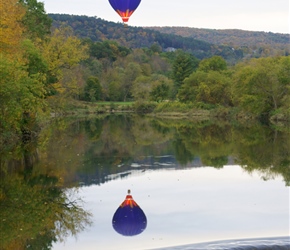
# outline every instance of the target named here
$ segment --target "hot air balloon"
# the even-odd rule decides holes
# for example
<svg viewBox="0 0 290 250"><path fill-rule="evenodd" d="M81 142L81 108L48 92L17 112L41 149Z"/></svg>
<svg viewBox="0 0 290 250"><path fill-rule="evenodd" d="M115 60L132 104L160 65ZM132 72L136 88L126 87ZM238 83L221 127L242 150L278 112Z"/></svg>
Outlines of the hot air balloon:
<svg viewBox="0 0 290 250"><path fill-rule="evenodd" d="M128 190L128 194L125 199L115 212L113 216L112 223L112 225L115 230L115 231L124 236L134 236L139 234L143 232L146 228L147 224L147 220L146 216L143 211L133 199L132 195L130 195L130 190Z"/></svg>
<svg viewBox="0 0 290 250"><path fill-rule="evenodd" d="M109 2L114 10L119 14L123 21L124 22L128 22L129 18L137 8L139 5L141 1L142 0L109 0Z"/></svg>

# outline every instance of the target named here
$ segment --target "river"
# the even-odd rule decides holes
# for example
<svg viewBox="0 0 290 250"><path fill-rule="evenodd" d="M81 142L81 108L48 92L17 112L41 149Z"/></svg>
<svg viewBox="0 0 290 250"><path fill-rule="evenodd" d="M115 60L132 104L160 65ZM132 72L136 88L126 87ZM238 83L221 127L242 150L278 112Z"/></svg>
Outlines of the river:
<svg viewBox="0 0 290 250"><path fill-rule="evenodd" d="M9 148L1 152L1 191L0 195L1 215L1 246L5 249L76 249L115 249L248 249L289 249L289 208L290 134L289 129L276 129L253 122L245 124L230 124L224 121L205 121L169 120L131 115L92 116L92 117L57 119L44 129L36 140L24 143L13 149ZM126 197L128 191L146 217L146 222L140 225L135 213L131 221L120 221L117 228L113 216ZM137 211L134 205L131 210Z"/></svg>

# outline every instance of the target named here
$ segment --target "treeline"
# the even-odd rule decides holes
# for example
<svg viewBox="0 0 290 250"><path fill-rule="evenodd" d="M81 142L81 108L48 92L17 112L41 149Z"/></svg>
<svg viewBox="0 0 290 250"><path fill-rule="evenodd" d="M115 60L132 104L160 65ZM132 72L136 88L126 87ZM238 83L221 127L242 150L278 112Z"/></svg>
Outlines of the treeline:
<svg viewBox="0 0 290 250"><path fill-rule="evenodd" d="M156 43L161 47L164 52L167 49L182 49L182 50L192 54L197 58L201 59L215 55L219 55L223 57L228 61L235 62L243 57L243 49L237 49L233 50L231 46L210 43L205 41L173 34L168 34L153 30L140 27L127 26L121 23L109 22L100 18L94 17L60 14L48 14L53 20L53 26L58 27L64 23L72 27L76 35L81 38L89 38L93 41L113 40L117 42L121 45L132 49L137 48L149 47L155 43Z"/></svg>
<svg viewBox="0 0 290 250"><path fill-rule="evenodd" d="M143 103L147 101L158 103L159 111L163 105L169 107L166 111L173 109L181 103L193 108L211 109L222 108L234 110L240 115L251 118L256 117L278 119L289 119L290 107L289 95L290 81L290 56L258 58L241 62L233 66L228 66L227 62L220 55L200 60L188 53L178 50L174 52L163 52L157 43L148 48L128 50L111 41L100 42L90 44L90 59L86 61L88 68L97 69L91 65L99 65L99 69L94 78L90 78L90 86L93 86L92 79L98 87L94 89L86 84L85 93L96 93L96 96L85 94L84 98L88 101L102 100L111 101L120 101L133 100Z"/></svg>
<svg viewBox="0 0 290 250"><path fill-rule="evenodd" d="M232 47L236 49L240 49L243 51L244 57L261 57L270 56L285 55L289 55L290 51L289 46L289 34L284 34L268 32L259 32L249 31L234 29L220 30L210 29L202 29L186 27L147 27L165 34L179 35L183 37L191 38L200 40L205 41L212 44L221 45L227 45Z"/></svg>
<svg viewBox="0 0 290 250"><path fill-rule="evenodd" d="M52 27L52 19L45 13L43 3L32 0L8 0L0 4L4 14L0 18L0 51L1 55L0 72L1 85L0 92L0 123L1 141L3 145L8 140L12 140L14 135L29 133L33 130L32 126L51 113L60 112L70 107L74 100L88 101L92 102L101 101L133 101L142 105L146 103L144 111L162 110L166 106L172 109L179 105L193 108L213 109L217 108L234 109L238 113L245 113L249 116L285 119L289 116L290 56L269 57L244 61L234 66L230 65L222 56L216 55L201 59L181 48L167 53L158 41L149 45L138 48L123 45L115 40L104 37L97 42L83 35L83 39L75 35L72 27L66 23L58 23L57 27ZM110 26L105 27L108 22L103 22L103 30L111 30ZM129 28L119 25L129 34Z"/></svg>

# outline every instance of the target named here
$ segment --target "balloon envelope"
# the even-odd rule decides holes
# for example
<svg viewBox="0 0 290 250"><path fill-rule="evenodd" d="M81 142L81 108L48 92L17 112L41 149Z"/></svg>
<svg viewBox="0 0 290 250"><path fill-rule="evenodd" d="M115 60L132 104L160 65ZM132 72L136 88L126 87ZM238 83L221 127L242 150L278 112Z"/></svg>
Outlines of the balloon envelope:
<svg viewBox="0 0 290 250"><path fill-rule="evenodd" d="M123 21L124 22L128 22L129 18L137 8L139 5L141 1L142 0L109 0L109 2L114 10L119 14Z"/></svg>
<svg viewBox="0 0 290 250"><path fill-rule="evenodd" d="M147 220L146 216L143 211L133 199L131 195L128 194L125 199L123 203L119 206L114 215L112 220L112 224L115 231L122 235L127 236L132 236L137 235L143 232L146 228L147 224Z"/></svg>

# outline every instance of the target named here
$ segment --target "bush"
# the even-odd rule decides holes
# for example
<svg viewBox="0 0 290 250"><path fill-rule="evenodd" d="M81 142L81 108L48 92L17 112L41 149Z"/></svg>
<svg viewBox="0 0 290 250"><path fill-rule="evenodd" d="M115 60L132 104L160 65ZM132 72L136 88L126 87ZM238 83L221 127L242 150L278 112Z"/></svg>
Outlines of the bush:
<svg viewBox="0 0 290 250"><path fill-rule="evenodd" d="M157 105L157 103L153 102L136 102L134 105L135 111L138 113L152 113L156 107Z"/></svg>

